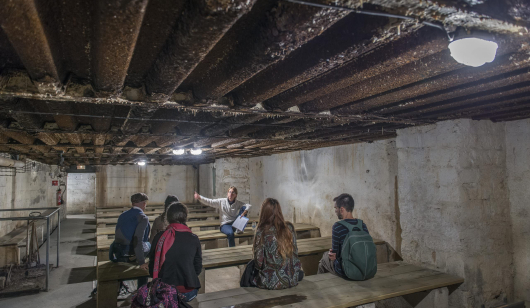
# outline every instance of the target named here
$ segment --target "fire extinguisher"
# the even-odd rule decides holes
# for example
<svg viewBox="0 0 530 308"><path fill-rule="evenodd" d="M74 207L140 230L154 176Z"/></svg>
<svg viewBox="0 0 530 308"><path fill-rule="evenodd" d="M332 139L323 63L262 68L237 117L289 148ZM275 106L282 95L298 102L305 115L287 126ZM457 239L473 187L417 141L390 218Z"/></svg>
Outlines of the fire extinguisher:
<svg viewBox="0 0 530 308"><path fill-rule="evenodd" d="M57 205L61 205L62 203L62 192L60 188L59 187L56 193L57 203Z"/></svg>

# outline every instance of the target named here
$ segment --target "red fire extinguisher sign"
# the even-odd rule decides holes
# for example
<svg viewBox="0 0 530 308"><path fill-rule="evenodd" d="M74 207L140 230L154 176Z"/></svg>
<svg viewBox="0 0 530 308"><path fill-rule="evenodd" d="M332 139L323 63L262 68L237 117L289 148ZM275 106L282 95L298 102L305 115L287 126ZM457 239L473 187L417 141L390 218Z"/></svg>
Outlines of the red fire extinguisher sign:
<svg viewBox="0 0 530 308"><path fill-rule="evenodd" d="M52 186L58 186L58 180L52 180Z"/></svg>

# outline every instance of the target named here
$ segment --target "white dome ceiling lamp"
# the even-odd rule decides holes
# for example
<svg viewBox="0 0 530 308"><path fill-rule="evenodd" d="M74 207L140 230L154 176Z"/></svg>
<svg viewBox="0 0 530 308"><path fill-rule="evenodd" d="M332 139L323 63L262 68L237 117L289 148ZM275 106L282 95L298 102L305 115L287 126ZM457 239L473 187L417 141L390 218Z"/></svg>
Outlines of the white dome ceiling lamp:
<svg viewBox="0 0 530 308"><path fill-rule="evenodd" d="M174 155L181 155L185 154L185 149L174 149L173 152Z"/></svg>
<svg viewBox="0 0 530 308"><path fill-rule="evenodd" d="M478 32L474 33L471 35L465 33L464 29L460 29L455 32L455 36L451 39L451 43L448 46L452 56L457 62L468 66L477 67L481 66L487 63L491 63L495 58L498 47L498 44L493 41L493 37L490 35Z"/></svg>
<svg viewBox="0 0 530 308"><path fill-rule="evenodd" d="M202 150L200 149L191 149L190 152L192 155L198 155L202 154Z"/></svg>
<svg viewBox="0 0 530 308"><path fill-rule="evenodd" d="M451 42L448 46L451 52L451 56L458 62L462 64L474 67L478 67L491 62L495 59L496 53L498 46L496 43L486 38L471 37L467 36L456 39L449 36ZM438 28L448 34L445 26L437 22L419 21L413 17L387 13L383 12L358 9L342 6L315 3L304 0L286 0L286 1L299 4L323 8L349 11L354 13L391 18L395 18L409 20L414 20L426 26ZM465 33L462 28L457 34L461 34Z"/></svg>
<svg viewBox="0 0 530 308"><path fill-rule="evenodd" d="M145 166L146 164L146 162L144 161L139 161L137 164L140 166Z"/></svg>

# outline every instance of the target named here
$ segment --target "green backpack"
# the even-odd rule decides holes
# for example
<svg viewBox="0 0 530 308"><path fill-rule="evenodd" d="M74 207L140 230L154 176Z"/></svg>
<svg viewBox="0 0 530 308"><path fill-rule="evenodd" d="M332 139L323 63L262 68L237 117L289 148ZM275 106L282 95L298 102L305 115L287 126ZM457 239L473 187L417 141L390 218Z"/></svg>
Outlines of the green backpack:
<svg viewBox="0 0 530 308"><path fill-rule="evenodd" d="M342 264L342 268L345 275L350 279L358 281L367 280L374 277L377 271L377 264L376 247L371 236L363 230L363 221L359 219L357 225L354 225L342 220L338 222L346 227L349 231L343 243L341 254ZM361 231L353 231L356 226Z"/></svg>

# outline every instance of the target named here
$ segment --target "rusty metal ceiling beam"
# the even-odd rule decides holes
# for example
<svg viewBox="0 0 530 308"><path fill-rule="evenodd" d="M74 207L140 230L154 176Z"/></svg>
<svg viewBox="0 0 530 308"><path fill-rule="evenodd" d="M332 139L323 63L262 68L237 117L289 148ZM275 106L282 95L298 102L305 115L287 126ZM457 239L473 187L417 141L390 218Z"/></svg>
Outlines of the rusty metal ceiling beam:
<svg viewBox="0 0 530 308"><path fill-rule="evenodd" d="M522 53L516 54L506 54L496 59L493 63L485 65L480 68L467 67L435 76L372 96L331 110L331 113L338 114L349 114L361 112L369 113L382 111L388 108L390 110L397 110L414 102L417 97L418 99L444 93L451 95L452 92L462 87L466 87L472 82L478 83L481 80L512 71L528 65L528 57Z"/></svg>
<svg viewBox="0 0 530 308"><path fill-rule="evenodd" d="M228 93L270 65L285 58L289 53L308 42L347 14L342 12L337 13L330 10L314 8L285 2L278 2L275 7L260 16L260 20L255 21L252 29L248 31L244 37L240 37L234 50L208 71L201 81L193 86L194 95L201 99L216 99Z"/></svg>
<svg viewBox="0 0 530 308"><path fill-rule="evenodd" d="M428 27L424 27L413 33L404 36L360 57L355 59L340 67L329 71L309 81L288 90L262 103L270 108L285 110L291 107L303 104L311 101L315 98L322 97L353 85L369 78L386 73L406 64L439 52L447 48L448 42L447 35L438 29ZM324 110L335 106L322 103L320 110ZM308 105L306 109L310 109Z"/></svg>
<svg viewBox="0 0 530 308"><path fill-rule="evenodd" d="M115 0L98 0L95 4L96 9L94 31L94 39L91 44L92 60L92 76L96 90L100 96L106 97L119 95L121 93L139 33L148 0L125 1Z"/></svg>
<svg viewBox="0 0 530 308"><path fill-rule="evenodd" d="M241 0L226 2L221 2L214 0L195 0L186 2L184 10L173 32L168 39L164 48L148 74L145 83L147 92L155 99L166 100L221 38L240 17L251 9L255 1Z"/></svg>
<svg viewBox="0 0 530 308"><path fill-rule="evenodd" d="M58 50L51 49L54 43L50 34L51 29L47 29L46 21L42 20L39 14L37 4L32 0L18 0L16 1L0 1L0 25L9 39L10 43L16 51L21 60L38 89L42 93L56 93L61 92L61 82L64 77L64 73L60 71L56 59Z"/></svg>
<svg viewBox="0 0 530 308"><path fill-rule="evenodd" d="M291 53L283 60L268 67L235 89L231 93L235 100L236 105L253 106L310 79L314 78L329 70L339 66L380 45L393 38L387 32L397 32L397 25L389 23L387 18L350 14L334 24L321 34ZM388 39L373 40L374 37L380 37L384 34Z"/></svg>

